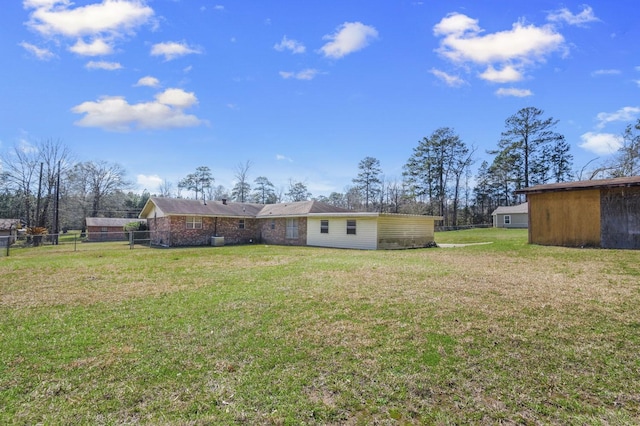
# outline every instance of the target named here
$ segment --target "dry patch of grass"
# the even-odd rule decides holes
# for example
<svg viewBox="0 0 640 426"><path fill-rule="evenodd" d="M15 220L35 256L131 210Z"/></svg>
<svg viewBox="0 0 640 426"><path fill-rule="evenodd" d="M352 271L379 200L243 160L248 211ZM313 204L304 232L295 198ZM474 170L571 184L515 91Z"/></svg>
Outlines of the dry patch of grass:
<svg viewBox="0 0 640 426"><path fill-rule="evenodd" d="M0 370L0 421L19 423L325 424L631 424L640 421L640 364L637 357L640 341L638 252L570 249L529 246L511 234L489 246L380 252L260 246L162 250L109 250L87 253L60 253L40 260L29 256L0 259L0 275L10 278L0 285L0 343L3 348Z"/></svg>

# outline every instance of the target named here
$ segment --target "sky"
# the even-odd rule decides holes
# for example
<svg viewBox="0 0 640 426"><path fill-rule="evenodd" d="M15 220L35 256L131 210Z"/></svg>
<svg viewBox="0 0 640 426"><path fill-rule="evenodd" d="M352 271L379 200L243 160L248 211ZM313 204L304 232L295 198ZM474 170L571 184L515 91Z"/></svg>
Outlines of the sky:
<svg viewBox="0 0 640 426"><path fill-rule="evenodd" d="M346 191L358 171L358 163L367 156L379 159L385 180L401 180L403 167L420 141L441 127L449 127L476 151L474 168L493 158L486 151L496 148L507 118L530 105L559 121L555 129L570 143L576 172L607 160L619 145L624 128L640 118L640 11L635 0L560 1L466 0L306 0L101 0L6 0L0 13L0 51L4 65L0 71L0 154L8 155L15 149L28 149L43 140L59 140L70 149L77 161L105 161L123 166L136 191L156 193L164 180L174 185L199 166L210 166L216 184L231 189L238 166L250 162L249 181L263 175L285 192L291 182L303 182L314 196Z"/></svg>

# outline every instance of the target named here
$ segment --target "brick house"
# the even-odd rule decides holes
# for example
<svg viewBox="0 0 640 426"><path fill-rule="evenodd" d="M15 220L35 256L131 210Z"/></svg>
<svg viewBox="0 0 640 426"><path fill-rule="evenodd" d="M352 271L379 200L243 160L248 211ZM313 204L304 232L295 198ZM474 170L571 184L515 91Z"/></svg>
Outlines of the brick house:
<svg viewBox="0 0 640 426"><path fill-rule="evenodd" d="M98 241L123 241L128 240L128 235L124 231L124 226L133 222L144 222L139 219L131 218L109 218L87 217L85 219L87 234L87 241L97 242Z"/></svg>
<svg viewBox="0 0 640 426"><path fill-rule="evenodd" d="M261 243L265 244L370 249L380 249L426 247L433 245L434 222L442 218L430 216L388 214L352 211L316 201L308 201L272 204L239 203L223 201L207 201L151 197L144 206L139 217L147 220L152 244L169 247L207 245L232 244Z"/></svg>

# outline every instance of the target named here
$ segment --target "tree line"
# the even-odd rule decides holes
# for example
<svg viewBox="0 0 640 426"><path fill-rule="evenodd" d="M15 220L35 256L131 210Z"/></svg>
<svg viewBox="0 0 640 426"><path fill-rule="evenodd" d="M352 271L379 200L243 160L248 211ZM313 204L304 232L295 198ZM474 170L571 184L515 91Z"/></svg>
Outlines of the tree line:
<svg viewBox="0 0 640 426"><path fill-rule="evenodd" d="M367 156L358 163L358 173L343 191L314 197L304 182L290 179L287 187L277 187L265 176L250 177L251 161L236 165L233 188L216 185L212 169L204 164L174 184L164 180L155 196L245 202L265 204L315 199L337 206L354 210L443 216L444 226L455 226L491 223L491 213L499 206L513 205L523 201L514 192L533 185L584 179L640 175L640 120L626 128L622 136L622 146L609 161L574 171L570 145L556 129L558 121L534 107L526 107L507 118L496 147L487 151L493 160L481 162L474 175L471 168L476 163L477 147L468 144L450 127L441 127L419 140L404 165L401 177L390 178L385 176L379 159ZM132 191L133 184L126 179L126 172L122 166L104 161L90 161L76 162L68 148L59 140L48 139L27 148L18 146L3 156L0 177L0 217L22 219L26 225L48 228L52 232L60 224L61 228L83 228L85 217L136 217L151 195L146 189L141 195Z"/></svg>

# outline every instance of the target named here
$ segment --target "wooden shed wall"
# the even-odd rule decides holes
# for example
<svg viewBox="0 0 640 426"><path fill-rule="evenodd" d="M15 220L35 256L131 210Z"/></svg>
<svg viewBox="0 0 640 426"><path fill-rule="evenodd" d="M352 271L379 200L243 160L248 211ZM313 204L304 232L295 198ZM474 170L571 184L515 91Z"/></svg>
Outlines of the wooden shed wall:
<svg viewBox="0 0 640 426"><path fill-rule="evenodd" d="M419 248L428 246L434 242L434 219L429 217L409 216L389 216L381 215L378 220L378 238L377 249L394 249Z"/></svg>
<svg viewBox="0 0 640 426"><path fill-rule="evenodd" d="M600 202L600 193L598 189L588 190L549 192L532 194L528 194L529 208L529 242L535 244L577 247L582 246L601 246L601 232L600 219L601 215Z"/></svg>
<svg viewBox="0 0 640 426"><path fill-rule="evenodd" d="M640 249L640 188L636 187L620 188L603 189L601 195L601 214L602 218L601 247L606 248L635 249Z"/></svg>

